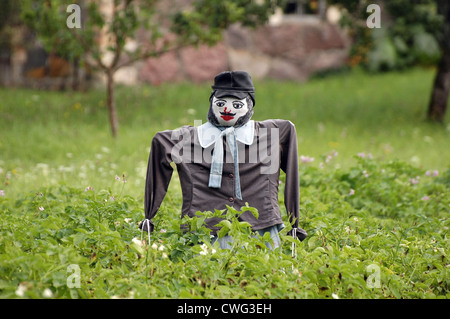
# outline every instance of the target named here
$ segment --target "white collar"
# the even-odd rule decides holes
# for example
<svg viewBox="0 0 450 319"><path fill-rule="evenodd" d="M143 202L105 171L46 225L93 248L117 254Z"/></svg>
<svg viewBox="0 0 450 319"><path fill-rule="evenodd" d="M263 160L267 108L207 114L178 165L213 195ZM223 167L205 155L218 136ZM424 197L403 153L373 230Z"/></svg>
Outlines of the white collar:
<svg viewBox="0 0 450 319"><path fill-rule="evenodd" d="M218 138L222 131L218 128L209 122L202 125L197 127L198 135L199 142L202 148L206 148L213 144L217 138ZM251 145L253 143L254 133L254 121L250 120L245 124L235 129L236 140L247 145Z"/></svg>

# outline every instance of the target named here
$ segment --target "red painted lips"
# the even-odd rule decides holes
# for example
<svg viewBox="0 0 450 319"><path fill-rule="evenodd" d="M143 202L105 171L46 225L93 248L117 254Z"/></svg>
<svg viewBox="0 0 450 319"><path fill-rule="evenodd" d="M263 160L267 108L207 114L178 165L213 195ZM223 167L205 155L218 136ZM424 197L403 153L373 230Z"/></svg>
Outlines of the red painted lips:
<svg viewBox="0 0 450 319"><path fill-rule="evenodd" d="M223 119L226 121L230 121L230 120L234 119L234 113L232 116L231 113L226 114L222 113L220 114L222 114L221 117Z"/></svg>
<svg viewBox="0 0 450 319"><path fill-rule="evenodd" d="M234 113L228 112L228 108L226 106L224 112L220 112L221 116L225 121L229 121L233 119L236 114L237 113Z"/></svg>

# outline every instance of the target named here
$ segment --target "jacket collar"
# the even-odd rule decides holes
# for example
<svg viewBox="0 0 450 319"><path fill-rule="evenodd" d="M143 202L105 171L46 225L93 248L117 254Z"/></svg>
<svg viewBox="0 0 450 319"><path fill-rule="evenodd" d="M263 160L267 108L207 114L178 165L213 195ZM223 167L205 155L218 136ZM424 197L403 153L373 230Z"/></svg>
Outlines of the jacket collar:
<svg viewBox="0 0 450 319"><path fill-rule="evenodd" d="M213 144L217 138L218 138L222 131L218 128L209 122L206 123L198 127L197 126L198 136L199 142L202 148L206 148ZM249 145L253 144L254 134L254 121L250 120L245 124L235 129L236 140L244 144Z"/></svg>

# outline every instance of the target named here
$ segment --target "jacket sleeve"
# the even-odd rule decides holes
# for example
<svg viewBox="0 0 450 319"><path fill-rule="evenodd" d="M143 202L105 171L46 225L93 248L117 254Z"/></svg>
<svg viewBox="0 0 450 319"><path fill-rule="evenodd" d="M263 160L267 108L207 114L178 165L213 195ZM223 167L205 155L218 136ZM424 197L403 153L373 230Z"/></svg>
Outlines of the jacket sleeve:
<svg viewBox="0 0 450 319"><path fill-rule="evenodd" d="M298 155L297 133L294 125L291 121L286 121L287 125L283 125L283 129L280 133L281 143L281 160L280 167L286 174L284 197L285 205L289 220L293 228L298 228L299 220L299 178Z"/></svg>
<svg viewBox="0 0 450 319"><path fill-rule="evenodd" d="M144 206L145 218L146 219L139 224L139 228L149 232L148 227L150 227L150 232L152 232L154 228L154 224L151 219L156 215L165 196L174 170L170 164L172 160L171 157L171 150L173 146L173 142L171 139L171 131L163 131L156 134L152 140L148 163L145 187Z"/></svg>

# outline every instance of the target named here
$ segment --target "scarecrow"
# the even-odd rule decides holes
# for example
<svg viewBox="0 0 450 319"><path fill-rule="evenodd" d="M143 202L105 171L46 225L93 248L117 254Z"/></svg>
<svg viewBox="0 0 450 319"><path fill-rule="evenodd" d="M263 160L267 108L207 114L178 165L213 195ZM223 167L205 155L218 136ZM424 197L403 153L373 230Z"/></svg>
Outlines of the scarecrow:
<svg viewBox="0 0 450 319"><path fill-rule="evenodd" d="M210 98L210 104L206 123L198 126L184 126L176 130L167 130L156 133L152 141L148 164L145 188L145 219L140 223L139 228L150 233L155 229L152 219L156 215L165 196L173 171L171 162L176 163L183 197L181 216L194 217L197 211L210 211L226 209L227 204L239 210L247 203L258 210L259 217L255 218L251 212L245 212L238 217L252 226L252 230L263 236L266 232L270 233L272 241L268 247L272 249L280 246L279 231L285 227L280 211L278 200L278 193L280 169L286 173L284 192L284 201L289 222L293 225L290 234L302 240L306 237L306 232L298 227L299 211L299 175L296 131L294 124L287 120L273 119L262 121L251 120L255 105L255 89L249 73L242 71L225 71L215 77ZM206 225L211 231L214 240L219 240L220 248L229 248L230 237L217 238L218 224L222 219L214 217L205 220Z"/></svg>

